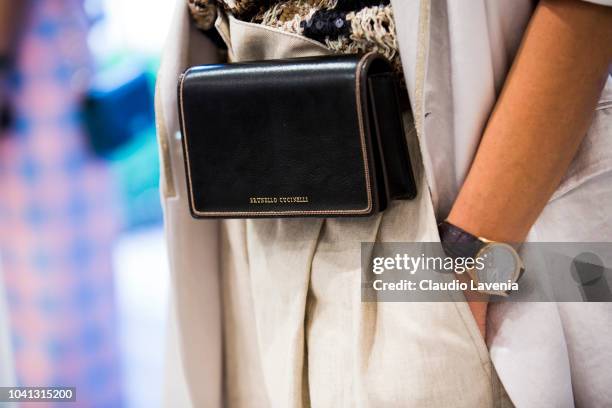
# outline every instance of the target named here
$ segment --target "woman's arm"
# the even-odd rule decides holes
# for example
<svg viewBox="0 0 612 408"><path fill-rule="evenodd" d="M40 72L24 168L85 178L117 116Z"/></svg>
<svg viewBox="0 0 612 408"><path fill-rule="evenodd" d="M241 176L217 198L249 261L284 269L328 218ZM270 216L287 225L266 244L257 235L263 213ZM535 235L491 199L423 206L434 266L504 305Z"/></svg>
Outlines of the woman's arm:
<svg viewBox="0 0 612 408"><path fill-rule="evenodd" d="M612 7L605 7L574 0L542 0L537 7L524 36L522 44L486 128L471 168L448 218L450 222L477 236L504 242L521 242L559 184L587 131L612 60ZM470 302L470 307L481 329L484 333L487 304L483 302Z"/></svg>

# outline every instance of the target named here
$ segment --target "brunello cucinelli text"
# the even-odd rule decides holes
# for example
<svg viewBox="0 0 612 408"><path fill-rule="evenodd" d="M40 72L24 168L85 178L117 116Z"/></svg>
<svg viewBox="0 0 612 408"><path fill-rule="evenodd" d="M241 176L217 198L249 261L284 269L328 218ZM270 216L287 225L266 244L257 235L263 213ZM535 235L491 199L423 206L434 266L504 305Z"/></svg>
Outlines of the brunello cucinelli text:
<svg viewBox="0 0 612 408"><path fill-rule="evenodd" d="M305 203L309 202L309 196L274 196L272 197L249 197L249 204L269 204L284 203L288 204Z"/></svg>

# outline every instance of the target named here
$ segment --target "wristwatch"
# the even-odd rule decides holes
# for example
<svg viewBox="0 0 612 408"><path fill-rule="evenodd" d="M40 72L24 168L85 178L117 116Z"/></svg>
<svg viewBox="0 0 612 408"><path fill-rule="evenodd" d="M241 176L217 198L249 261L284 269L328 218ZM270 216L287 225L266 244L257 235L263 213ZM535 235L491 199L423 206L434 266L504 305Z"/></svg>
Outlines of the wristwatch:
<svg viewBox="0 0 612 408"><path fill-rule="evenodd" d="M476 291L492 295L507 296L516 285L524 271L524 265L516 249L511 244L493 241L473 235L466 231L444 220L438 226L444 252L451 258L470 258L474 260L473 265L466 270L473 282L471 286Z"/></svg>

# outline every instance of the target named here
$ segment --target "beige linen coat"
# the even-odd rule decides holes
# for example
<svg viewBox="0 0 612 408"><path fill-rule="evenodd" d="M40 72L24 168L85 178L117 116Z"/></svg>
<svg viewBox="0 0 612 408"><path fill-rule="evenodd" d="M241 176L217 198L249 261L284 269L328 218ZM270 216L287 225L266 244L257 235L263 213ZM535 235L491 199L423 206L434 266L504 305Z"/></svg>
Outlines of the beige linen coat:
<svg viewBox="0 0 612 408"><path fill-rule="evenodd" d="M171 367L169 384L187 386L169 391L168 403L175 406L178 400L200 407L222 406L223 398L222 284L220 273L226 242L240 227L234 224L191 219L187 205L181 145L176 103L176 84L178 76L187 66L218 61L216 50L190 23L185 2L179 1L157 83L156 108L162 170L161 189L173 282L173 301L169 353L181 359ZM490 364L491 358L508 393L517 406L573 406L575 400L581 406L607 406L612 400L607 384L612 384L612 375L602 361L612 361L612 350L608 340L611 334L612 310L607 304L510 304L493 307L490 316L489 352L480 338L464 302L449 305L432 331L442 333L460 332L474 347L461 343L466 353L483 368L457 367L460 360L447 361L452 370L465 370L475 382L495 376ZM419 135L423 171L419 172L421 194L414 204L402 209L392 208L380 223L410 219L412 231L399 236L388 229L387 239L437 241L435 214L443 215L453 194L462 179L460 169L454 181L448 183L440 170L444 159L451 160L447 135L455 135L457 129L471 129L467 146L478 138L494 101L493 96L508 67L488 77L480 72L490 69L486 61L470 61L473 70L458 80L451 73L454 62L450 56L453 45L452 1L393 1L401 56ZM609 80L587 139L566 177L530 234L529 240L608 241L612 239L611 206L612 201L611 84ZM226 32L236 58L294 56L326 52L309 41L294 36L260 28L255 29L268 41L267 54L252 54L253 26L231 20ZM464 396L428 401L428 406L440 406L450 400L467 407L471 403L486 406L500 405L502 391L493 389L490 396L471 395L467 386ZM261 387L278 387L280 399L269 401L274 406L293 404L291 386L269 374ZM521 31L530 10L526 2L517 2L516 30ZM470 80L476 84L473 94L459 98L452 90L469 87ZM566 222L568 212L579 215L582 222ZM271 364L267 372L281 372L286 368ZM493 1L474 1L475 11ZM510 54L515 50L520 34L507 49ZM461 160L456 159L456 147L454 167L461 169ZM473 109L459 108L465 103L473 103ZM395 307L382 305L381 309L391 310ZM290 304L294 299L278 299ZM583 336L587 331L598 336Z"/></svg>

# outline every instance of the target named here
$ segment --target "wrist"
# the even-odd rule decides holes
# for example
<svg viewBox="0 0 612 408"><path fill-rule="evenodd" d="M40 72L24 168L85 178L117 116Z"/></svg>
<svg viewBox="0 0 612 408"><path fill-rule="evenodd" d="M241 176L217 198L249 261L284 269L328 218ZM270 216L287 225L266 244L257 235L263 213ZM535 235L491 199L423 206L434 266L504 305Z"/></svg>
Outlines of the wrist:
<svg viewBox="0 0 612 408"><path fill-rule="evenodd" d="M519 243L523 241L528 231L524 231L524 226L509 221L509 218L499 213L493 214L485 207L479 207L467 203L459 197L453 206L446 220L450 223L478 237L484 237L489 240L500 242L513 243Z"/></svg>

